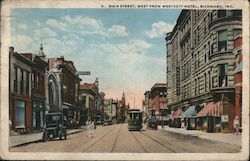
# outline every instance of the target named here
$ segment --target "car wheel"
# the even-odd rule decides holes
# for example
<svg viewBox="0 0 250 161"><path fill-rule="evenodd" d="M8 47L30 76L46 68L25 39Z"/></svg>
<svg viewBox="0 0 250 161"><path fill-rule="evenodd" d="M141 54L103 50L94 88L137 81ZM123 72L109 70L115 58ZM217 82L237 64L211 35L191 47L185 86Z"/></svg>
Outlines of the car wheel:
<svg viewBox="0 0 250 161"><path fill-rule="evenodd" d="M59 139L62 140L62 131L60 129L59 134Z"/></svg>
<svg viewBox="0 0 250 161"><path fill-rule="evenodd" d="M42 141L45 142L47 141L47 136L45 132L43 132Z"/></svg>
<svg viewBox="0 0 250 161"><path fill-rule="evenodd" d="M68 139L67 138L67 132L65 130L64 135L64 140Z"/></svg>

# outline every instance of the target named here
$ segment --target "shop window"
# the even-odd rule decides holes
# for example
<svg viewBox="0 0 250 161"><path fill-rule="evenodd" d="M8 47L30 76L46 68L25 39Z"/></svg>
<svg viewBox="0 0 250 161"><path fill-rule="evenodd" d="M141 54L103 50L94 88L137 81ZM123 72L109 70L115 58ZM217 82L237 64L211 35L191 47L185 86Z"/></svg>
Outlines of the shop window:
<svg viewBox="0 0 250 161"><path fill-rule="evenodd" d="M17 100L16 103L16 126L20 127L24 127L25 125L25 103L26 102L22 101Z"/></svg>
<svg viewBox="0 0 250 161"><path fill-rule="evenodd" d="M218 51L221 52L228 50L227 49L227 30L221 30L223 31L219 31L218 34Z"/></svg>
<svg viewBox="0 0 250 161"><path fill-rule="evenodd" d="M226 10L219 10L218 13L218 18L221 18L226 17Z"/></svg>
<svg viewBox="0 0 250 161"><path fill-rule="evenodd" d="M43 127L44 123L44 112L42 111L40 111L40 127Z"/></svg>
<svg viewBox="0 0 250 161"><path fill-rule="evenodd" d="M220 64L219 66L218 64L219 76L219 87L227 87L228 85L228 64Z"/></svg>
<svg viewBox="0 0 250 161"><path fill-rule="evenodd" d="M36 119L37 121L36 115L36 111L33 111L32 114L33 117L32 118L33 122L32 120L33 124L32 122L33 128L36 128Z"/></svg>

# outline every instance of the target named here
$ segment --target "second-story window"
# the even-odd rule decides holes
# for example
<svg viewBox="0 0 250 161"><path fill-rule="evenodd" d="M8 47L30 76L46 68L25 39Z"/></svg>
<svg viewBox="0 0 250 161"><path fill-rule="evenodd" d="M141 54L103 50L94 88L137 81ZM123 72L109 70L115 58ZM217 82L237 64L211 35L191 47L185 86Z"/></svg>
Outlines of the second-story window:
<svg viewBox="0 0 250 161"><path fill-rule="evenodd" d="M28 72L26 72L26 94L28 97L29 93L29 81L30 83L29 78L30 73Z"/></svg>
<svg viewBox="0 0 250 161"><path fill-rule="evenodd" d="M24 71L21 71L21 75L20 88L20 94L23 95L24 93Z"/></svg>
<svg viewBox="0 0 250 161"><path fill-rule="evenodd" d="M218 18L221 18L226 17L226 10L219 10L218 13Z"/></svg>
<svg viewBox="0 0 250 161"><path fill-rule="evenodd" d="M218 51L221 52L228 50L227 49L227 30L221 30L223 31L219 31L218 34Z"/></svg>
<svg viewBox="0 0 250 161"><path fill-rule="evenodd" d="M17 81L18 83L18 72L17 67L14 67L14 83L13 81L14 85L14 91L16 94L18 86L18 85Z"/></svg>
<svg viewBox="0 0 250 161"><path fill-rule="evenodd" d="M219 87L227 87L228 85L228 64L220 64L219 66L218 64L219 76Z"/></svg>

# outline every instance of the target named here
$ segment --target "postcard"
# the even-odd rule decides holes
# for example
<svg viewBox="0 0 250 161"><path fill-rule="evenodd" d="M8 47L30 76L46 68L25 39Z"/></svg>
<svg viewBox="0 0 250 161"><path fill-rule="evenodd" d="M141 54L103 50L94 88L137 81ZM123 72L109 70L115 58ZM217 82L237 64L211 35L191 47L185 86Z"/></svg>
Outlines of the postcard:
<svg viewBox="0 0 250 161"><path fill-rule="evenodd" d="M116 1L108 0L97 1L83 0L61 0L51 1L47 0L27 1L1 1L1 139L0 158L5 160L249 160L249 48L249 2L244 0L236 1L173 1L143 0L139 1L125 0Z"/></svg>

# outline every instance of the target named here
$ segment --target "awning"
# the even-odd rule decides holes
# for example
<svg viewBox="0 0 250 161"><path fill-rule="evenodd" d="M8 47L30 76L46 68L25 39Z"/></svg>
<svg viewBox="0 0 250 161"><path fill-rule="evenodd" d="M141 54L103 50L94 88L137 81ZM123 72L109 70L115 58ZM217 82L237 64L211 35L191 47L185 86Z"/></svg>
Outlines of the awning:
<svg viewBox="0 0 250 161"><path fill-rule="evenodd" d="M183 112L181 116L182 118L195 116L196 112L195 106L190 106L184 113Z"/></svg>
<svg viewBox="0 0 250 161"><path fill-rule="evenodd" d="M178 108L180 109L178 109L173 113L172 118L173 119L180 118L182 113L182 109Z"/></svg>
<svg viewBox="0 0 250 161"><path fill-rule="evenodd" d="M219 103L209 102L211 103L207 104L207 106L202 109L196 116L198 117L211 116L220 116L220 105Z"/></svg>

